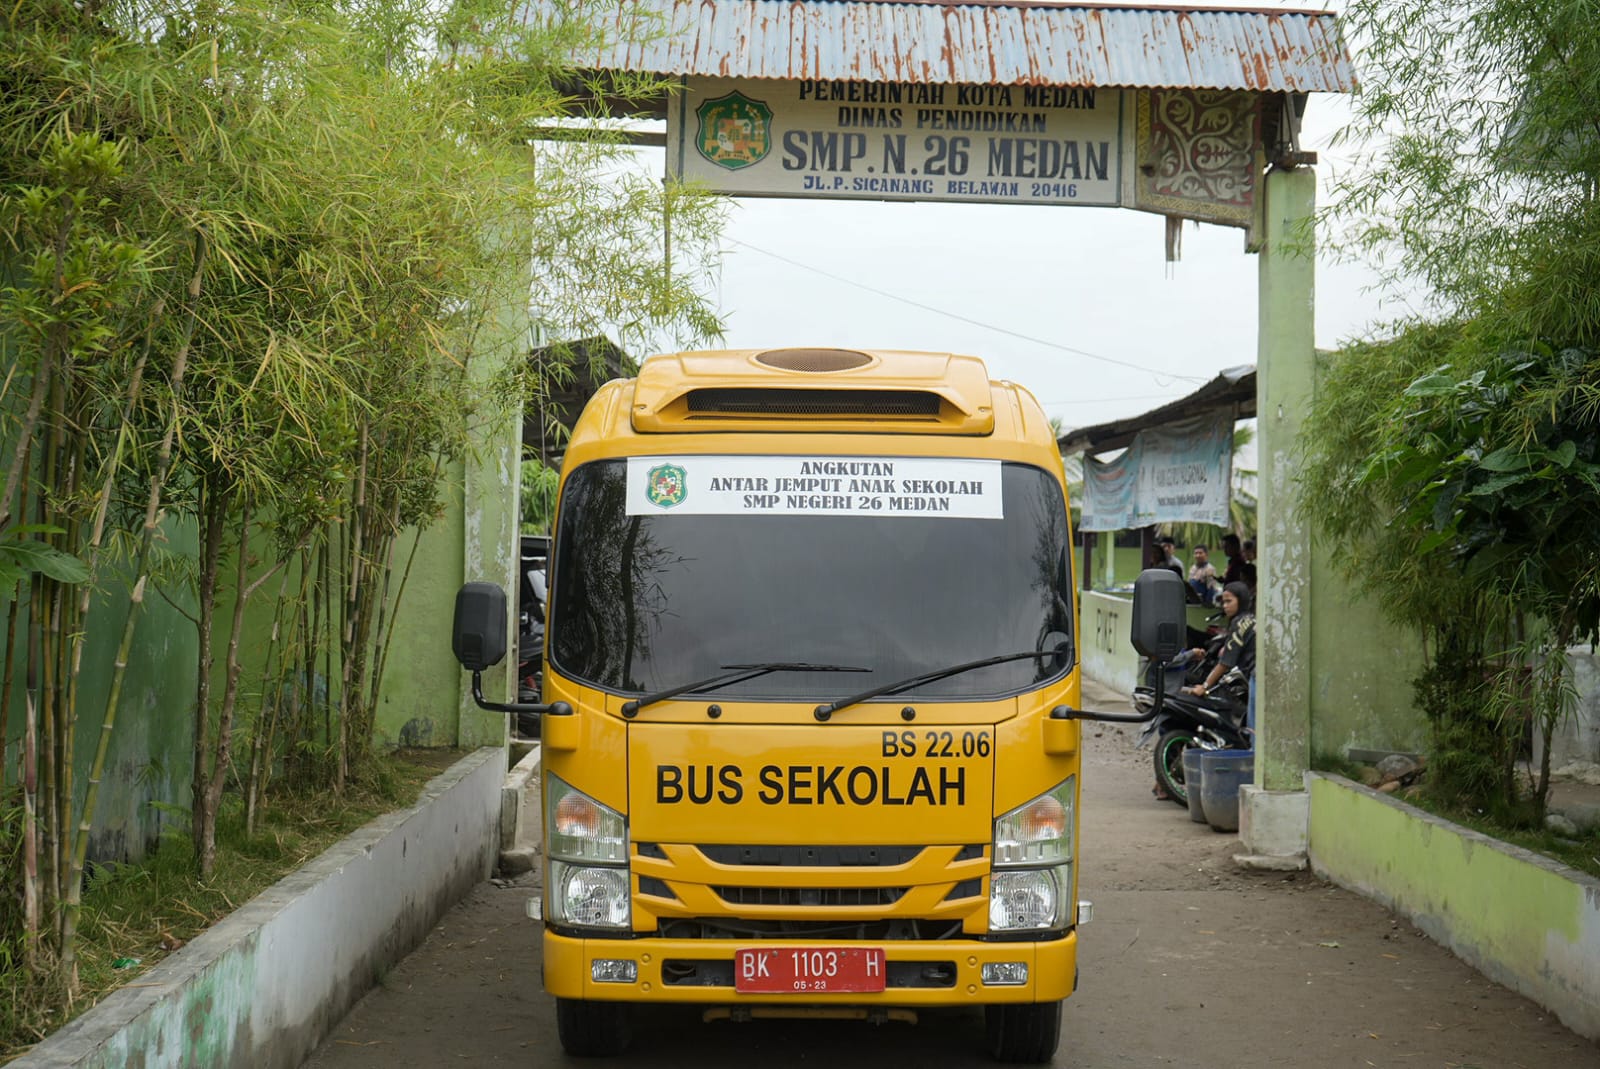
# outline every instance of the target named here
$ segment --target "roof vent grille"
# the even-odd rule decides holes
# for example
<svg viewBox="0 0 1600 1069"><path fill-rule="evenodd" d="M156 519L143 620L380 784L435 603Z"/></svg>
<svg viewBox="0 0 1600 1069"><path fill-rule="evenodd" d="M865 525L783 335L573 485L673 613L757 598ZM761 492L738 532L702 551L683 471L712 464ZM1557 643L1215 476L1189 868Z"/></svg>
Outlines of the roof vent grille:
<svg viewBox="0 0 1600 1069"><path fill-rule="evenodd" d="M937 394L912 390L824 390L757 388L706 388L692 391L688 397L688 412L699 415L830 416L857 417L889 416L934 417L939 416L941 400Z"/></svg>
<svg viewBox="0 0 1600 1069"><path fill-rule="evenodd" d="M756 362L775 369L811 373L824 373L855 369L868 365L873 361L867 354L852 350L832 349L792 348L764 352L755 357Z"/></svg>

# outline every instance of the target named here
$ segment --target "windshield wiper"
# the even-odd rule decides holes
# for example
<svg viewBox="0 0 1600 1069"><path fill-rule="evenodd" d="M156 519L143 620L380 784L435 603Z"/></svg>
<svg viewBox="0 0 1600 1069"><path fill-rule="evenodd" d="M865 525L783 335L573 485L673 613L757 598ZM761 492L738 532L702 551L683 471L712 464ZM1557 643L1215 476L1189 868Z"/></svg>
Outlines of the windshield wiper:
<svg viewBox="0 0 1600 1069"><path fill-rule="evenodd" d="M798 662L767 662L752 664L734 664L719 666L725 670L731 670L669 689L641 696L624 704L622 708L623 717L631 719L644 707L692 691L704 691L716 689L763 675L781 671L806 672L866 672L872 669L862 667Z"/></svg>
<svg viewBox="0 0 1600 1069"><path fill-rule="evenodd" d="M1065 656L1067 651L1063 643L1055 649L1039 651L1025 651L998 655L923 673L828 703L817 706L814 710L814 716L818 721L827 722L833 713L847 707L875 697L897 693L917 686L992 665L1024 659Z"/></svg>

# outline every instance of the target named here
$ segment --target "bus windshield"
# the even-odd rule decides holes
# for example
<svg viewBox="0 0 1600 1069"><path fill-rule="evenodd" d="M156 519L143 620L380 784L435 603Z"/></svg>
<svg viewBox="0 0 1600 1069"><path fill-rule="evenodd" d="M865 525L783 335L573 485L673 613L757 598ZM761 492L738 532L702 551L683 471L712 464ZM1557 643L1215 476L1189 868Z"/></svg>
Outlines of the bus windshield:
<svg viewBox="0 0 1600 1069"><path fill-rule="evenodd" d="M1018 463L992 463L998 487L986 516L899 514L749 514L683 510L650 514L629 506L629 461L609 460L585 464L567 477L560 504L550 595L551 666L571 679L620 694L640 695L719 675L724 666L778 661L866 667L861 673L771 672L714 689L719 699L819 701L999 654L1061 649L1061 657L1009 661L919 685L893 698L989 699L1020 693L1067 672L1072 662L1072 601L1066 508L1058 480L1040 469Z"/></svg>

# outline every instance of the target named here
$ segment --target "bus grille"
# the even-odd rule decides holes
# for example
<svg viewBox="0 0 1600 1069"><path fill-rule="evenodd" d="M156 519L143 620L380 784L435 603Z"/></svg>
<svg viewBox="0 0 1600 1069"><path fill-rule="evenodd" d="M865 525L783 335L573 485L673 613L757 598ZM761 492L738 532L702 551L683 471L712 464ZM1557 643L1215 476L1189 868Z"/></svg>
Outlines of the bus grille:
<svg viewBox="0 0 1600 1069"><path fill-rule="evenodd" d="M875 867L904 865L919 856L924 848L920 846L829 846L807 845L790 846L728 845L697 845L697 850L710 861L721 865L789 867Z"/></svg>
<svg viewBox="0 0 1600 1069"><path fill-rule="evenodd" d="M954 939L962 937L963 925L960 919L936 921L913 919L883 919L870 921L830 920L759 920L709 917L681 919L666 918L661 921L659 931L662 938L678 940L693 939L759 941L829 940L885 942Z"/></svg>
<svg viewBox="0 0 1600 1069"><path fill-rule="evenodd" d="M905 894L907 888L815 888L741 887L719 886L711 888L719 898L731 905L751 906L834 907L877 906L893 905Z"/></svg>

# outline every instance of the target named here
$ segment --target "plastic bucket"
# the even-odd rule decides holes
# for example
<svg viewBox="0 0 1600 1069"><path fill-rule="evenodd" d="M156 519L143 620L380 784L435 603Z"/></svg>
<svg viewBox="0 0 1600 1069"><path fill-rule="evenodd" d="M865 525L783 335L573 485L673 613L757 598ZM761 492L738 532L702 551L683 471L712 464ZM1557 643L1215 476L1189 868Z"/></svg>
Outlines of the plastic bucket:
<svg viewBox="0 0 1600 1069"><path fill-rule="evenodd" d="M1215 831L1226 832L1237 831L1239 826L1239 788L1253 779L1253 752L1246 750L1203 751L1201 759L1201 802L1206 821Z"/></svg>
<svg viewBox="0 0 1600 1069"><path fill-rule="evenodd" d="M1197 823L1208 823L1202 806L1201 791L1203 776L1202 756L1207 752L1191 745L1183 751L1182 758L1185 789L1187 793L1187 802L1190 819Z"/></svg>

